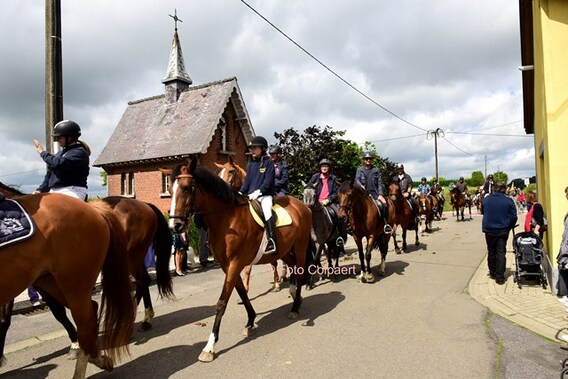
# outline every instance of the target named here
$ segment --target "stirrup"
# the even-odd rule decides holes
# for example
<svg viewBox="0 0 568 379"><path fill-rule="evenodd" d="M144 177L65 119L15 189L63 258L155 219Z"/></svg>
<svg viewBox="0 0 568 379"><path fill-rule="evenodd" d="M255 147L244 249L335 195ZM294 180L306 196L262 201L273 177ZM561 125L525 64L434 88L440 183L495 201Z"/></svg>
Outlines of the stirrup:
<svg viewBox="0 0 568 379"><path fill-rule="evenodd" d="M277 253L276 252L276 245L273 239L268 239L268 240L264 253L265 254L269 255Z"/></svg>
<svg viewBox="0 0 568 379"><path fill-rule="evenodd" d="M336 246L342 246L344 245L344 241L342 237L337 237L336 242Z"/></svg>
<svg viewBox="0 0 568 379"><path fill-rule="evenodd" d="M385 234L392 234L392 228L389 224L385 224L383 230Z"/></svg>

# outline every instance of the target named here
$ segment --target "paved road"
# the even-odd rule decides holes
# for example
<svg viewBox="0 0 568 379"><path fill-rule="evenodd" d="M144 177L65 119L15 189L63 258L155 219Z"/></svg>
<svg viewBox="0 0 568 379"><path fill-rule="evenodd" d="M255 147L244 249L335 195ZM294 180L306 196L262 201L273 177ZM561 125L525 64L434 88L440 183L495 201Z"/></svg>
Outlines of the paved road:
<svg viewBox="0 0 568 379"><path fill-rule="evenodd" d="M478 216L471 221L457 223L451 218L435 223L436 232L422 237L420 247L411 246L410 253L397 255L389 251L386 275L373 284L360 284L354 277L345 276L336 281L322 280L315 289L305 293L299 320L289 321L286 316L291 306L287 291L269 293L270 266L255 266L251 283L251 295L257 314L258 330L252 338L244 338L241 334L247 316L234 293L224 317L215 362L202 364L197 358L209 335L214 317L214 306L220 291L222 276L218 268L173 279L177 300L172 302L158 301L153 331L144 333L134 332L130 347L131 357L126 359L109 375L90 365L87 374L95 378L172 378L228 376L238 378L263 377L373 377L400 378L405 377L448 378L555 378L559 376L561 362L565 354L555 344L516 326L494 315L471 298L466 291L468 282L484 257L485 252ZM68 342L49 313L27 316L17 315L9 335L8 366L1 371L0 378L57 378L70 376L74 363L64 358ZM358 259L343 259L342 266L358 265ZM347 252L355 251L350 241ZM375 271L379 261L374 257Z"/></svg>

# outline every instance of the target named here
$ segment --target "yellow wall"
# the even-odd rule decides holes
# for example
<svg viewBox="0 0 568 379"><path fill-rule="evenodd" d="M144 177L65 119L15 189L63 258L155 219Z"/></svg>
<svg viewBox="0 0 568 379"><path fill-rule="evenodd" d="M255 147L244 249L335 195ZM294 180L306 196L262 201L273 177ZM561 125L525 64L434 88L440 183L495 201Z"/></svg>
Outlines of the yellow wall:
<svg viewBox="0 0 568 379"><path fill-rule="evenodd" d="M553 263L556 264L555 258L559 248L563 231L563 219L568 209L568 202L564 195L564 190L568 185L568 21L568 0L535 0L533 4L534 24L535 125L534 129L538 200L543 204L549 224L549 230L545 239L545 245Z"/></svg>

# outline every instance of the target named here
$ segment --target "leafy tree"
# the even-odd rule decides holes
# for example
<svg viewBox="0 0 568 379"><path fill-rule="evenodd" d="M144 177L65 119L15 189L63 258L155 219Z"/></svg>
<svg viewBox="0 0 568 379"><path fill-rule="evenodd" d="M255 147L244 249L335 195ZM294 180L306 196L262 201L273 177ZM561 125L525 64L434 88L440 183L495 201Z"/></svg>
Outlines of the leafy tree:
<svg viewBox="0 0 568 379"><path fill-rule="evenodd" d="M496 171L498 172L493 173L493 175L495 183L500 182L502 182L506 184L508 183L508 175L504 172L500 171Z"/></svg>
<svg viewBox="0 0 568 379"><path fill-rule="evenodd" d="M107 186L108 182L108 175L106 171L102 170L101 170L99 174L102 179L102 186Z"/></svg>
<svg viewBox="0 0 568 379"><path fill-rule="evenodd" d="M471 175L471 179L469 181L469 185L477 187L482 186L485 180L483 173L480 171L473 171Z"/></svg>
<svg viewBox="0 0 568 379"><path fill-rule="evenodd" d="M289 172L289 189L291 194L295 196L301 196L303 190L302 181L307 182L313 174L317 172L320 160L326 158L332 162L332 172L341 180L353 179L357 168L362 164L363 149L354 142L343 138L345 131L334 131L330 126L320 127L315 125L305 129L302 134L293 128L286 129L281 133L276 132L274 135L283 150L285 159L287 163ZM375 164L381 172L383 184L387 183L394 168L393 163L382 157L376 157ZM375 153L370 143L365 143L365 148Z"/></svg>

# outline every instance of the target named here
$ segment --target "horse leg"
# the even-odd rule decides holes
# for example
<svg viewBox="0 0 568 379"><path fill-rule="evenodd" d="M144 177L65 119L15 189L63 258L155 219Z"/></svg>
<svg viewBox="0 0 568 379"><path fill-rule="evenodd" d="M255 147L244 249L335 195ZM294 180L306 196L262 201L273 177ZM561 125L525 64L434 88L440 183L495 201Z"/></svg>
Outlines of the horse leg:
<svg viewBox="0 0 568 379"><path fill-rule="evenodd" d="M252 266L250 265L246 265L244 269L244 280L243 280L246 291L248 292L250 283L250 277L252 269Z"/></svg>
<svg viewBox="0 0 568 379"><path fill-rule="evenodd" d="M247 323L243 331L243 335L248 337L254 333L255 329L255 323L256 313L253 308L241 278L237 275L237 282L235 283L235 287L239 296L240 297L245 308L247 312L248 318Z"/></svg>
<svg viewBox="0 0 568 379"><path fill-rule="evenodd" d="M407 233L407 229L403 227L402 236L402 251L406 253L407 248L406 237Z"/></svg>
<svg viewBox="0 0 568 379"><path fill-rule="evenodd" d="M71 341L71 346L69 351L67 354L67 359L72 360L77 359L79 352L78 336L74 325L69 319L66 314L65 307L49 294L42 292L42 297L46 304L49 308L56 320L62 325L63 325L68 334L69 338Z"/></svg>
<svg viewBox="0 0 568 379"><path fill-rule="evenodd" d="M140 300L143 299L143 301L145 312L144 318L137 330L141 332L147 331L151 329L152 327L151 321L154 316L154 312L151 299L149 288L151 282L151 278L145 268L141 272L141 279L139 274L136 278L136 303L139 304Z"/></svg>
<svg viewBox="0 0 568 379"><path fill-rule="evenodd" d="M278 262L277 260L271 263L271 264L273 271L273 292L278 292L281 290L280 285L280 279L278 273Z"/></svg>
<svg viewBox="0 0 568 379"><path fill-rule="evenodd" d="M281 281L284 282L288 280L288 264L287 266L286 262L282 261L282 266Z"/></svg>
<svg viewBox="0 0 568 379"><path fill-rule="evenodd" d="M386 258L388 251L388 239L389 237L383 234L379 237L380 239L379 250L381 254L381 262L379 270L379 275L383 276L384 274L385 276L386 268Z"/></svg>
<svg viewBox="0 0 568 379"><path fill-rule="evenodd" d="M371 262L371 255L374 244L374 236L371 236L371 237L367 239L367 244L366 249L365 256L367 267L367 272L365 277L366 281L366 282L370 283L374 282L375 278L372 272L371 265L370 260Z"/></svg>
<svg viewBox="0 0 568 379"><path fill-rule="evenodd" d="M353 234L353 238L356 244L358 249L358 253L360 261L361 271L359 276L358 279L359 282L364 282L364 277L366 269L364 256L362 242L359 238L354 235Z"/></svg>
<svg viewBox="0 0 568 379"><path fill-rule="evenodd" d="M215 343L218 341L221 321L226 309L228 301L235 286L239 279L238 278L240 269L236 264L231 262L227 268L224 283L220 297L216 305L216 316L214 322L213 328L206 345L200 354L198 358L201 362L212 362L215 357ZM248 292L248 288L245 283L243 285L245 292ZM244 298L248 298L247 294Z"/></svg>
<svg viewBox="0 0 568 379"><path fill-rule="evenodd" d="M395 225L393 228L392 236L395 250L396 254L401 254L401 250L398 245L397 239L396 232L398 228L398 225Z"/></svg>
<svg viewBox="0 0 568 379"><path fill-rule="evenodd" d="M0 367L2 367L6 361L4 355L4 351L5 343L7 332L11 324L11 320L14 303L14 300L13 300L7 304L6 304L1 307L0 318Z"/></svg>
<svg viewBox="0 0 568 379"><path fill-rule="evenodd" d="M415 235L415 244L417 247L420 243L419 242L419 236L418 231L416 228Z"/></svg>

